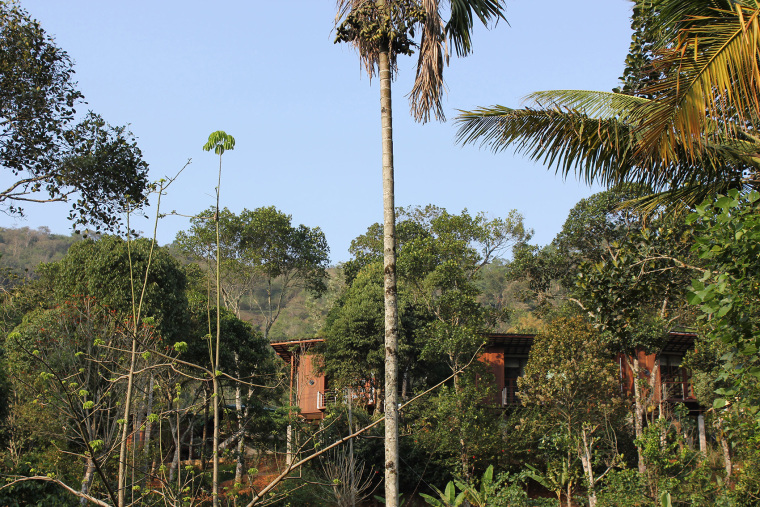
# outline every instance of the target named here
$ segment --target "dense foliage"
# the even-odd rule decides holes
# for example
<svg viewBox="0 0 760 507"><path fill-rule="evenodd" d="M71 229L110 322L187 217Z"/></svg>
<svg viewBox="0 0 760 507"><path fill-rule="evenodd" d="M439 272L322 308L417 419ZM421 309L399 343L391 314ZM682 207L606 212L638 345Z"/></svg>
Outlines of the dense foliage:
<svg viewBox="0 0 760 507"><path fill-rule="evenodd" d="M558 107L483 110L464 117L463 139L490 142L497 150L512 142L566 171L615 185L576 204L551 245L534 245L517 210L502 219L430 206L396 210L390 222L374 224L352 242L349 262L329 268L327 241L319 227L294 226L289 215L271 206L235 213L218 205L197 215L169 248L146 239L101 235L82 240L26 229L0 230L3 270L0 359L0 505L352 505L370 497L382 484L385 415L398 422L399 485L404 497L436 506L524 506L586 504L594 506L757 505L760 500L760 307L760 224L755 131L760 11L752 2L635 0L632 24L634 34L619 93L549 91L534 97ZM71 60L15 2L0 2L0 163L18 179L0 198L11 213L25 200L59 200L78 193L72 218L116 227L122 207L146 193L145 166L130 135L91 114L77 124L74 108L82 98L71 79ZM450 42L461 55L469 52L473 13L484 21L501 17L501 2L452 2L451 20L442 26L434 4L408 0L368 5L345 0L337 37L359 45L370 69L382 53L412 50L411 26L420 25L424 41ZM300 377L304 346L278 343L278 359L270 342L323 337L309 353L324 381L317 414L300 412L298 392L316 378ZM398 349L391 347L385 303L390 290L397 302ZM204 148L219 155L234 147L234 139L218 130ZM433 85L431 95L412 95L429 112L441 90ZM393 269L382 263L388 249L395 252ZM392 18L382 19L382 5L391 5ZM381 381L398 367L398 382ZM646 215L624 205L645 203Z"/></svg>
<svg viewBox="0 0 760 507"><path fill-rule="evenodd" d="M73 65L67 53L56 46L52 38L16 2L1 2L0 7L0 152L0 165L11 183L8 188L0 189L0 204L5 212L22 214L24 202L71 201L71 218L78 225L93 224L98 231L102 226L112 229L120 224L120 215L129 203L140 203L148 191L147 166L131 133L123 127L113 127L92 111L77 122L76 107L84 99L73 80Z"/></svg>

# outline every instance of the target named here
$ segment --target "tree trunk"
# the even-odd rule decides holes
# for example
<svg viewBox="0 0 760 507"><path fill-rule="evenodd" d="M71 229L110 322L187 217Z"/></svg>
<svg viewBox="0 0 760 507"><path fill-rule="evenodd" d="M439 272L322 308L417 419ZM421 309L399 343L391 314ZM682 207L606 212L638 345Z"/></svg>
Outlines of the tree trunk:
<svg viewBox="0 0 760 507"><path fill-rule="evenodd" d="M204 386L204 413L202 434L201 451L201 470L204 471L206 470L207 447L208 431L209 411L209 401L208 390L206 386Z"/></svg>
<svg viewBox="0 0 760 507"><path fill-rule="evenodd" d="M722 450L724 461L724 465L726 473L726 479L730 482L733 469L731 456L729 444L726 438L722 428L722 421L719 416L716 420L716 426L718 430L718 437Z"/></svg>
<svg viewBox="0 0 760 507"><path fill-rule="evenodd" d="M353 438L349 442L349 458L348 463L350 474L350 507L355 507L357 498L357 493L355 471L355 462L354 457ZM348 429L350 435L354 433L353 421L352 404L353 393L350 387L347 392L348 410Z"/></svg>
<svg viewBox="0 0 760 507"><path fill-rule="evenodd" d="M241 433L237 443L236 453L237 455L237 460L235 476L235 483L242 483L242 477L245 464L244 461L245 444L244 419L241 388L239 383L236 383L235 390L235 402L237 414L238 432ZM240 378L239 354L235 351L234 355L234 359L236 366L236 378Z"/></svg>
<svg viewBox="0 0 760 507"><path fill-rule="evenodd" d="M398 447L398 334L396 266L394 178L392 125L391 78L390 56L387 50L380 52L378 64L379 68L381 103L382 148L383 199L384 217L384 279L385 301L385 447L385 491L386 507L398 507L399 480L398 473L399 464ZM385 9L385 0L379 0L378 5Z"/></svg>
<svg viewBox="0 0 760 507"><path fill-rule="evenodd" d="M142 461L141 466L142 476L140 479L141 491L145 491L146 480L150 472L149 467L150 451L150 447L152 428L151 416L152 412L154 382L154 376L152 370L151 371L148 383L146 407L145 410L145 423L144 439L142 449Z"/></svg>
<svg viewBox="0 0 760 507"><path fill-rule="evenodd" d="M179 467L180 455L180 436L177 421L170 416L168 420L170 427L170 433L174 442L174 447L175 447L169 469L168 483L173 483L176 471Z"/></svg>
<svg viewBox="0 0 760 507"><path fill-rule="evenodd" d="M90 489L94 478L95 466L92 458L87 458L87 465L86 470L81 486L81 493L89 496ZM80 498L80 505L85 506L90 502L85 498Z"/></svg>
<svg viewBox="0 0 760 507"><path fill-rule="evenodd" d="M119 454L118 481L118 506L123 507L125 503L126 473L127 467L127 439L128 439L131 415L132 395L134 380L134 375L136 358L137 338L137 322L135 321L132 336L130 365L128 374L127 385L127 390L124 402L124 408L123 423Z"/></svg>
<svg viewBox="0 0 760 507"><path fill-rule="evenodd" d="M589 507L596 507L595 482L592 455L593 440L590 442L585 427L582 431L582 448L580 454L581 461L584 472L586 476L587 484L587 494L589 502Z"/></svg>
<svg viewBox="0 0 760 507"><path fill-rule="evenodd" d="M707 455L707 444L705 424L705 419L704 414L700 413L698 416L698 423L699 445L701 453L705 456Z"/></svg>
<svg viewBox="0 0 760 507"><path fill-rule="evenodd" d="M219 217L220 213L220 193L222 162L222 156L220 152L218 180L216 191L215 223L216 227L216 345L212 365L213 401L213 415L214 419L213 436L213 446L212 453L213 461L212 484L212 507L219 507L219 481L219 461L218 450L220 434L220 412L219 408L221 392L217 373L220 365L221 315L221 284L220 280L221 262L220 231Z"/></svg>
<svg viewBox="0 0 760 507"><path fill-rule="evenodd" d="M634 353L632 364L627 355L626 358L633 373L634 387L634 401L635 405L634 422L635 438L640 439L643 433L643 428L644 406L642 400L642 395L639 383L640 369L640 365L637 353ZM637 445L638 471L642 474L646 472L646 467L642 453L641 445Z"/></svg>
<svg viewBox="0 0 760 507"><path fill-rule="evenodd" d="M195 441L194 440L194 432L192 429L194 425L195 415L191 414L188 424L189 428L191 428L189 433L188 456L188 461L192 463L195 459L194 450Z"/></svg>

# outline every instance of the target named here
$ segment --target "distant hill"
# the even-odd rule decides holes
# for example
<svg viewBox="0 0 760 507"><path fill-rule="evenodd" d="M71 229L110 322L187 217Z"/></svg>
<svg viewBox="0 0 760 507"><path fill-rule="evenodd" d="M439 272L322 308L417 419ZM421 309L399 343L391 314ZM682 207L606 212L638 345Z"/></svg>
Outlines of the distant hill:
<svg viewBox="0 0 760 507"><path fill-rule="evenodd" d="M33 278L35 270L40 263L53 262L63 258L71 245L82 239L81 235L72 234L68 236L53 233L46 227L31 229L27 227L15 228L0 228L0 287L8 288L21 280ZM290 296L288 304L271 330L270 339L274 340L297 336L314 336L321 330L327 313L342 291L344 282L340 268L332 267L329 271L328 292L320 298L314 298L305 291L296 289ZM479 288L483 291L480 300L484 304L498 310L511 309L510 318L497 326L496 331L538 331L543 324L533 316L530 306L520 301L521 284L517 282L507 282L504 276L505 263L498 261L483 268L482 276L478 281ZM261 327L261 316L252 301L243 301L241 318L253 323L257 327ZM184 264L191 262L175 245L167 245L169 252Z"/></svg>
<svg viewBox="0 0 760 507"><path fill-rule="evenodd" d="M1 284L6 287L21 279L33 277L36 267L41 263L57 261L63 258L71 245L83 237L75 234L69 236L51 233L50 229L46 227L31 229L27 227L19 228L0 228L0 269L3 273Z"/></svg>

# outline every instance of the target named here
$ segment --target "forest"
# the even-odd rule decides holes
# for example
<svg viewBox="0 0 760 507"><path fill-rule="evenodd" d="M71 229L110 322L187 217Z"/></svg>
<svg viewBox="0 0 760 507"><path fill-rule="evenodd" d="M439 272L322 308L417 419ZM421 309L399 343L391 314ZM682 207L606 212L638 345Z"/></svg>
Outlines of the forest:
<svg viewBox="0 0 760 507"><path fill-rule="evenodd" d="M760 7L749 1L634 0L631 22L632 38L619 88L609 92L561 90L534 93L525 107L492 106L459 113L457 143L519 152L564 176L572 175L605 189L576 203L553 241L539 246L519 209L497 218L486 211L448 210L435 204L395 207L390 89L397 56L420 53L410 112L417 121L442 120L443 60L472 52L472 25L506 19L502 0L443 2L338 0L335 38L355 48L366 71L381 81L384 219L356 232L347 262L332 263L326 234L272 205L234 211L224 205L222 175L236 139L223 131L212 132L202 150L219 165L214 206L197 211L169 245L158 245L157 232L169 212L160 204L182 172L152 182L136 140L127 127L113 126L94 112L79 116L73 108L85 100L72 78L73 61L17 2L0 2L0 162L11 183L0 195L2 212L21 217L29 203L68 202L74 232L66 237L43 227L0 228L0 505L397 506L760 506L760 142L755 133L760 103ZM152 231L138 234L132 222L137 214L151 217Z"/></svg>

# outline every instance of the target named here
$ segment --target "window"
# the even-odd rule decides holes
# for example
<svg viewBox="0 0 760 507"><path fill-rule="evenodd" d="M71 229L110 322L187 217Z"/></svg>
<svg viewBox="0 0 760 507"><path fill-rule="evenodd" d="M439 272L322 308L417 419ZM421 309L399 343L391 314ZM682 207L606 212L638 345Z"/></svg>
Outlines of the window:
<svg viewBox="0 0 760 507"><path fill-rule="evenodd" d="M517 390L517 379L524 375L526 365L528 360L528 356L505 356L504 361L505 372L504 376L505 384L504 390L502 394L502 403L504 405L517 403L518 401L516 394Z"/></svg>
<svg viewBox="0 0 760 507"><path fill-rule="evenodd" d="M662 388L662 398L666 400L669 399L685 399L689 397L690 393L689 379L686 370L681 365L684 356L680 354L661 354L659 359L660 363L660 376Z"/></svg>

